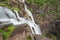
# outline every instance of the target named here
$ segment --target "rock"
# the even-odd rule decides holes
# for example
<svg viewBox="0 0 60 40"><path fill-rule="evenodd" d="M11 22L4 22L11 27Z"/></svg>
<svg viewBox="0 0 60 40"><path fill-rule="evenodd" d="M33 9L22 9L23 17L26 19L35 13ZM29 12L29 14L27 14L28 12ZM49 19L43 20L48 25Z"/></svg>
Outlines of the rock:
<svg viewBox="0 0 60 40"><path fill-rule="evenodd" d="M15 30L14 30L12 34L8 39L9 40L26 40L26 36L25 27L27 26L23 25L19 25L21 26L17 26Z"/></svg>
<svg viewBox="0 0 60 40"><path fill-rule="evenodd" d="M38 40L53 40L47 37L44 37L40 35L35 35L35 39Z"/></svg>
<svg viewBox="0 0 60 40"><path fill-rule="evenodd" d="M2 33L0 33L0 40L3 40L2 35Z"/></svg>
<svg viewBox="0 0 60 40"><path fill-rule="evenodd" d="M48 38L46 38L48 37L45 37L40 40L53 40Z"/></svg>

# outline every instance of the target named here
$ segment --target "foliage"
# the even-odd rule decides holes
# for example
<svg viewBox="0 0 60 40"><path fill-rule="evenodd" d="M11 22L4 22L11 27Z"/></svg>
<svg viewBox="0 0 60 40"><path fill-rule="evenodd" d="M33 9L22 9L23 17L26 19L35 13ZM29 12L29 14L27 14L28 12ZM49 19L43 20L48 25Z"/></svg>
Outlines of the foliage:
<svg viewBox="0 0 60 40"><path fill-rule="evenodd" d="M53 35L50 35L52 40L57 40L57 37Z"/></svg>
<svg viewBox="0 0 60 40"><path fill-rule="evenodd" d="M3 38L3 40L6 40L11 34L15 28L14 26L10 25L9 27L8 25L7 31L1 30L0 28L0 32L2 32Z"/></svg>
<svg viewBox="0 0 60 40"><path fill-rule="evenodd" d="M48 14L45 13L40 14L41 17L44 17Z"/></svg>
<svg viewBox="0 0 60 40"><path fill-rule="evenodd" d="M45 17L50 17L50 20L52 18L55 19L56 21L60 21L60 20L56 20L56 18L58 18L58 17L60 18L59 16L60 16L60 0L27 0L26 2L29 4L34 4L34 5L37 5L41 9L40 17L45 18ZM46 36L53 39L53 40L57 40L57 36L54 35L54 34L49 35L49 34L44 35ZM45 19L43 19L44 21ZM35 8L35 9L37 9ZM58 15L59 15L59 16ZM49 20L49 19L48 19ZM54 26L55 27L55 26ZM53 31L53 30L52 30Z"/></svg>
<svg viewBox="0 0 60 40"><path fill-rule="evenodd" d="M27 40L32 40L30 36L29 37L28 35Z"/></svg>
<svg viewBox="0 0 60 40"><path fill-rule="evenodd" d="M32 12L33 12L33 9L31 8L28 9Z"/></svg>
<svg viewBox="0 0 60 40"><path fill-rule="evenodd" d="M32 3L36 4L41 7L42 6L46 4L49 4L55 6L60 4L60 0L27 0L27 3L31 4L29 3L34 4Z"/></svg>
<svg viewBox="0 0 60 40"><path fill-rule="evenodd" d="M57 36L56 36L52 34L48 35L50 36L47 35L45 35L53 40L57 40Z"/></svg>
<svg viewBox="0 0 60 40"><path fill-rule="evenodd" d="M0 2L0 6L7 7L8 9L13 10L20 11L19 8L15 7L13 7L9 4L10 0L2 0L2 2Z"/></svg>

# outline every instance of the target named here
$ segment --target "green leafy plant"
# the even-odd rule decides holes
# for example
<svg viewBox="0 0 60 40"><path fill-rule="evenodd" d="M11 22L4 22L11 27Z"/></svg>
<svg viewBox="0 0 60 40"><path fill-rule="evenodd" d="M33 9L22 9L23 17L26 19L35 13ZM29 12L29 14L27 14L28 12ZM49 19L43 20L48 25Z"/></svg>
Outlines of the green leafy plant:
<svg viewBox="0 0 60 40"><path fill-rule="evenodd" d="M15 28L14 26L10 25L9 25L7 29L7 31L5 31L1 29L0 28L0 32L1 32L3 36L3 40L6 40L11 34Z"/></svg>

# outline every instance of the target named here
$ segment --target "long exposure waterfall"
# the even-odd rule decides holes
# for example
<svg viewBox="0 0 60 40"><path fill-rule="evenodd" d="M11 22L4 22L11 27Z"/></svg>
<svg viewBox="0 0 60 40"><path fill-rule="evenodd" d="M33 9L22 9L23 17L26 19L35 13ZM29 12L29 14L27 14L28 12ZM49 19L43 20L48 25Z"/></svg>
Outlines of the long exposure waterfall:
<svg viewBox="0 0 60 40"><path fill-rule="evenodd" d="M0 6L0 22L2 23L0 25L6 25L6 24L12 23L15 26L15 25L27 24L30 28L33 34L42 35L41 31L38 25L35 23L32 13L28 10L24 0L21 1L23 2L25 9L26 14L28 14L28 16L29 16L28 19L26 19L19 16L18 12L15 9L14 12L13 12L10 10L8 8ZM31 17L29 18L29 17Z"/></svg>

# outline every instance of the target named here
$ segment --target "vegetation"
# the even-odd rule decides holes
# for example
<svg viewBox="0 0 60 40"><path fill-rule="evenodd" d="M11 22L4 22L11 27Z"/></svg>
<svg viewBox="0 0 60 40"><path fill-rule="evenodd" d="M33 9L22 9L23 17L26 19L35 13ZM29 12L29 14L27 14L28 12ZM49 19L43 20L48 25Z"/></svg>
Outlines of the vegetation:
<svg viewBox="0 0 60 40"><path fill-rule="evenodd" d="M3 36L3 40L6 40L11 34L15 28L14 26L10 25L9 25L7 29L7 31L5 31L1 29L0 28L0 32L1 32Z"/></svg>
<svg viewBox="0 0 60 40"><path fill-rule="evenodd" d="M60 19L57 19L57 18L60 18L60 0L27 0L26 2L27 2L27 3L32 5L33 4L33 5L37 5L37 7L39 7L39 9L42 9L40 10L41 12L39 14L42 20L43 19L44 21L47 21L48 20L48 22L51 22L51 20L49 20L49 19L53 18L52 22L54 22L55 21L56 22L58 20L60 21ZM57 40L57 35L54 35L54 33L50 33L50 32L48 34L44 35L50 38L52 38L53 40ZM51 25L50 27L54 30L51 31L56 30L57 27L59 27L59 26L56 26L57 23L53 24L54 26ZM49 19L45 19L46 17L49 18ZM58 22L59 25L59 22ZM53 28L53 27L55 27ZM36 9L36 8L35 9ZM33 11L34 11L34 10ZM50 17L50 18L49 17ZM41 22L40 22L41 23ZM49 26L48 26L49 27ZM57 29L58 30L58 29ZM49 30L48 30L49 31ZM51 34L51 35L50 35Z"/></svg>
<svg viewBox="0 0 60 40"><path fill-rule="evenodd" d="M27 40L32 40L30 36L29 37L28 35Z"/></svg>
<svg viewBox="0 0 60 40"><path fill-rule="evenodd" d="M6 7L10 9L10 10L14 10L19 11L21 10L17 7L15 7L11 6L10 2L9 4L10 0L2 0L2 2L0 2L0 6Z"/></svg>

